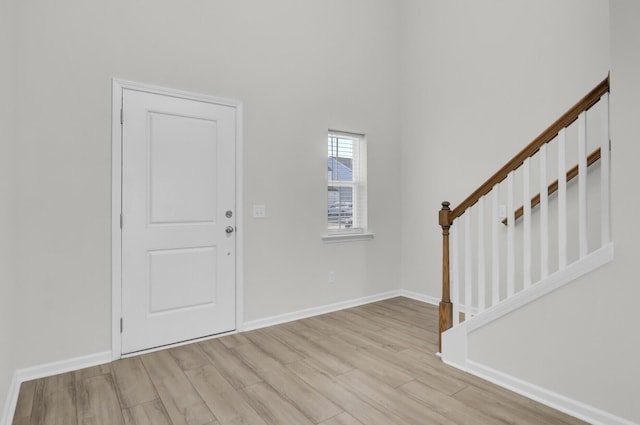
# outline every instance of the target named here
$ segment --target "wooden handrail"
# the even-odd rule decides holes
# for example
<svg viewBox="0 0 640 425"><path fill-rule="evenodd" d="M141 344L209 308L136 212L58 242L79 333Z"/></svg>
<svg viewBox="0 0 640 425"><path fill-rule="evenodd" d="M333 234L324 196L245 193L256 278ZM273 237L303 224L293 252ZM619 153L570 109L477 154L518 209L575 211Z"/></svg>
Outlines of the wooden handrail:
<svg viewBox="0 0 640 425"><path fill-rule="evenodd" d="M587 167L592 165L601 158L601 150L602 149L598 148L590 154L587 158ZM566 172L566 182L568 182L575 178L578 175L579 169L578 165L576 165ZM548 186L548 196L549 196L556 192L558 189L559 180L556 180ZM524 213L524 206L520 206L514 213L514 219L516 220L521 217ZM537 206L540 202L540 192L531 199L531 208ZM508 219L506 218L501 221L506 226L508 222Z"/></svg>
<svg viewBox="0 0 640 425"><path fill-rule="evenodd" d="M472 206L483 196L490 192L494 186L504 180L510 172L520 167L526 158L530 157L536 153L542 146L555 138L561 129L565 128L575 121L582 112L588 110L599 101L600 97L609 91L609 76L606 78L535 139L492 176L483 184L451 211L449 217L452 223L455 219L463 214L468 208Z"/></svg>

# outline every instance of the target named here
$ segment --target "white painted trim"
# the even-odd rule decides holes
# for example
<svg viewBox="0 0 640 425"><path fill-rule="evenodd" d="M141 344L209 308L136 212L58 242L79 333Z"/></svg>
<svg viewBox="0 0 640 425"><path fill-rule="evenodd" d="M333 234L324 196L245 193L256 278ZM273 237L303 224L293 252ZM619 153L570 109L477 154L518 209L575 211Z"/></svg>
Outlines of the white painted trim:
<svg viewBox="0 0 640 425"><path fill-rule="evenodd" d="M114 78L113 83L122 89L129 89L149 93L175 97L185 99L217 104L226 106L235 107L241 106L242 102L239 100L220 97L199 93L170 88L143 83L136 82L127 80Z"/></svg>
<svg viewBox="0 0 640 425"><path fill-rule="evenodd" d="M515 171L511 171L507 177L507 239L506 272L507 298L512 296L515 291L515 254L514 250L515 240L515 212L514 208L515 196L514 187Z"/></svg>
<svg viewBox="0 0 640 425"><path fill-rule="evenodd" d="M323 235L322 239L324 243L336 243L356 241L365 241L373 239L375 234L373 233L341 233L339 234L331 234Z"/></svg>
<svg viewBox="0 0 640 425"><path fill-rule="evenodd" d="M3 411L0 417L0 425L11 425L13 421L19 393L20 383L18 383L16 373L13 373L12 379L5 402Z"/></svg>
<svg viewBox="0 0 640 425"><path fill-rule="evenodd" d="M122 354L121 359L134 357L150 353L161 351L192 344L204 341L220 338L222 337L239 333L237 330L202 337L160 346L134 352Z"/></svg>
<svg viewBox="0 0 640 425"><path fill-rule="evenodd" d="M558 208L558 228L557 232L558 238L558 267L563 270L567 263L567 188L565 176L566 174L566 128L559 130L557 144L558 152L557 156L558 168L557 172L558 178L557 202Z"/></svg>
<svg viewBox="0 0 640 425"><path fill-rule="evenodd" d="M333 312L366 304L400 296L402 296L400 289L382 293L322 306L315 307L283 314L255 320L244 323L244 330L248 331L276 325L292 321Z"/></svg>
<svg viewBox="0 0 640 425"><path fill-rule="evenodd" d="M112 83L112 201L111 211L112 255L111 259L112 267L112 335L111 360L116 360L122 357L121 347L120 318L122 314L121 307L121 255L122 247L120 222L122 182L121 176L122 162L120 112L122 105L123 90L128 89L228 106L236 109L236 214L237 218L236 225L237 229L236 238L236 330L242 330L244 310L244 276L243 269L244 265L243 186L243 106L241 101L223 98L128 81L113 78Z"/></svg>
<svg viewBox="0 0 640 425"><path fill-rule="evenodd" d="M564 269L554 273L544 280L532 285L527 291L522 291L494 306L488 309L481 315L472 318L462 323L460 326L465 328L467 334L545 295L613 260L614 247L612 242L591 253L582 259L575 262L568 266Z"/></svg>
<svg viewBox="0 0 640 425"><path fill-rule="evenodd" d="M531 286L532 279L532 237L531 214L531 193L531 175L530 156L524 160L522 168L523 182L523 267L523 286L525 289Z"/></svg>
<svg viewBox="0 0 640 425"><path fill-rule="evenodd" d="M601 174L600 178L601 182L601 244L609 243L611 236L611 227L610 206L611 202L610 197L611 193L610 178L610 133L609 110L609 93L605 93L601 98L602 103L601 120L601 129L602 133L600 139L601 158L600 160Z"/></svg>
<svg viewBox="0 0 640 425"><path fill-rule="evenodd" d="M465 318L472 316L473 299L472 290L472 258L471 253L472 243L471 234L472 232L471 219L473 208L468 208L463 215L464 230L463 234L464 238L463 246L464 244L464 310Z"/></svg>
<svg viewBox="0 0 640 425"><path fill-rule="evenodd" d="M460 269L459 265L460 261L460 251L458 233L458 221L454 221L450 226L449 233L450 255L450 299L453 306L453 326L457 326L459 323L461 303L460 302Z"/></svg>
<svg viewBox="0 0 640 425"><path fill-rule="evenodd" d="M463 370L465 370L468 357L468 334L467 329L463 322L461 325L451 328L447 331L442 333L441 339L442 343L440 355L441 359L446 363Z"/></svg>
<svg viewBox="0 0 640 425"><path fill-rule="evenodd" d="M77 357L69 359L21 369L16 371L17 379L19 383L50 376L99 365L111 362L111 351L101 352Z"/></svg>
<svg viewBox="0 0 640 425"><path fill-rule="evenodd" d="M462 367L444 360L448 364L455 367L533 400L560 411L585 421L594 425L639 425L631 421L565 396L481 364L470 360L466 360L466 367Z"/></svg>
<svg viewBox="0 0 640 425"><path fill-rule="evenodd" d="M485 196L481 196L477 204L478 217L477 221L478 223L477 262L477 278L478 284L477 305L478 311L483 312L486 307L485 303L486 299L486 268L485 270L486 263L485 254L486 250L485 233L486 222L484 217L485 215Z"/></svg>
<svg viewBox="0 0 640 425"><path fill-rule="evenodd" d="M238 102L236 106L237 113L236 132L236 232L236 332L243 331L244 319L244 236L244 179L244 110L242 102Z"/></svg>
<svg viewBox="0 0 640 425"><path fill-rule="evenodd" d="M583 111L578 118L578 208L578 220L579 258L586 256L588 250L587 219L587 167L587 139L588 135L587 126L587 112Z"/></svg>
<svg viewBox="0 0 640 425"><path fill-rule="evenodd" d="M548 190L540 190L540 205L539 209L540 219L540 257L541 279L547 278L549 271L549 239L548 200ZM539 155L540 159L539 183L539 187L543 188L547 187L547 144L540 147Z"/></svg>
<svg viewBox="0 0 640 425"><path fill-rule="evenodd" d="M121 259L122 243L122 238L120 226L120 216L122 209L122 155L121 146L122 133L120 119L120 111L122 107L122 96L123 86L119 80L113 79L112 84L112 162L112 181L111 192L112 196L111 207L111 264L112 298L111 302L112 308L112 339L111 344L112 352L111 359L115 360L121 357L121 336L120 332L121 304L121 289L122 267Z"/></svg>
<svg viewBox="0 0 640 425"><path fill-rule="evenodd" d="M492 284L491 297L491 306L498 304L500 301L500 272L499 251L498 226L500 226L499 211L499 185L495 184L492 190L492 215L491 219L492 235L491 248L492 252L491 256L492 260L491 275Z"/></svg>
<svg viewBox="0 0 640 425"><path fill-rule="evenodd" d="M11 425L14 416L21 384L28 381L41 378L99 365L111 362L112 358L111 350L97 353L31 367L16 370L14 373L5 405L3 414L0 420L0 425Z"/></svg>
<svg viewBox="0 0 640 425"><path fill-rule="evenodd" d="M429 304L436 306L439 306L440 300L439 298L428 295L407 290L401 289L398 294L400 296L423 302Z"/></svg>

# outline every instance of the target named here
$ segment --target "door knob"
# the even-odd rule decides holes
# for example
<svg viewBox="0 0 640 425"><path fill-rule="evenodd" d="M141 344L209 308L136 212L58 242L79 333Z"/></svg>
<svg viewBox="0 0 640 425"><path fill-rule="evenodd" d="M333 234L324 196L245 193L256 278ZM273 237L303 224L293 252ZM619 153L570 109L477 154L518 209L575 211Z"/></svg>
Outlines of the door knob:
<svg viewBox="0 0 640 425"><path fill-rule="evenodd" d="M228 226L225 228L225 232L228 234L230 234L234 232L234 227L230 226Z"/></svg>

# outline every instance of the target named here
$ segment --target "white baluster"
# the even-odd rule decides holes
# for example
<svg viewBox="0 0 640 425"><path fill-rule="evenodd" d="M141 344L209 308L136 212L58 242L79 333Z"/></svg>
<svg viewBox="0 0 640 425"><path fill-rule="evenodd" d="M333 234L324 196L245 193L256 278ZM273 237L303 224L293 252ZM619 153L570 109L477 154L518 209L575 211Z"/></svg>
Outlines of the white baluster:
<svg viewBox="0 0 640 425"><path fill-rule="evenodd" d="M578 118L578 194L578 222L579 244L579 258L586 257L588 248L587 243L587 121L586 112L582 112Z"/></svg>
<svg viewBox="0 0 640 425"><path fill-rule="evenodd" d="M523 276L524 288L528 288L531 284L531 263L532 259L531 254L531 198L530 175L530 157L524 160L522 171L523 171L523 245Z"/></svg>
<svg viewBox="0 0 640 425"><path fill-rule="evenodd" d="M540 235L540 241L541 279L543 279L549 275L549 232L548 209L548 194L547 171L547 143L541 147L539 152L540 162Z"/></svg>
<svg viewBox="0 0 640 425"><path fill-rule="evenodd" d="M497 304L500 300L500 289L499 248L498 229L501 224L501 221L499 215L499 185L495 184L492 190L492 218L491 222L492 240L491 244L492 246L492 267L491 271L492 289L491 305Z"/></svg>
<svg viewBox="0 0 640 425"><path fill-rule="evenodd" d="M604 246L610 242L610 161L610 148L609 125L609 93L605 93L601 98L601 132L600 141L601 157L600 161L601 165L601 245Z"/></svg>
<svg viewBox="0 0 640 425"><path fill-rule="evenodd" d="M560 271L565 268L567 261L567 215L566 192L566 129L563 128L558 135L558 259L558 267Z"/></svg>
<svg viewBox="0 0 640 425"><path fill-rule="evenodd" d="M478 313L481 313L485 308L486 285L485 266L485 239L484 200L484 196L479 199L477 206L478 214L478 259L477 257L478 265Z"/></svg>
<svg viewBox="0 0 640 425"><path fill-rule="evenodd" d="M511 171L507 177L507 278L507 297L511 297L514 293L515 287L515 269L514 246L514 229L515 225L514 204L514 171Z"/></svg>
<svg viewBox="0 0 640 425"><path fill-rule="evenodd" d="M471 210L470 208L464 213L463 218L465 227L464 232L465 244L464 242L465 256L465 320L472 318L472 269L471 246L471 235L472 231L471 226Z"/></svg>
<svg viewBox="0 0 640 425"><path fill-rule="evenodd" d="M450 227L450 246L451 264L450 279L451 277L450 286L450 291L451 301L453 305L453 326L457 326L460 322L459 320L460 314L460 299L459 295L460 287L459 264L458 224L458 220L455 220Z"/></svg>

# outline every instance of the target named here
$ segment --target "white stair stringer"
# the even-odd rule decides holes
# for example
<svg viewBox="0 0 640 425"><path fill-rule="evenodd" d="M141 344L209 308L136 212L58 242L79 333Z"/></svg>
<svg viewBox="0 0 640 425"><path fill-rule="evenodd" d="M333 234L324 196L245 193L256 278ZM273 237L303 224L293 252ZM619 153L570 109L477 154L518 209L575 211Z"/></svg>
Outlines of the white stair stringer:
<svg viewBox="0 0 640 425"><path fill-rule="evenodd" d="M468 335L473 331L547 294L588 273L613 260L613 243L608 243L599 249L576 261L526 289L521 291L450 329L442 333L442 345L441 358L445 363L465 371L469 369L467 350Z"/></svg>
<svg viewBox="0 0 640 425"><path fill-rule="evenodd" d="M580 259L524 290L450 329L442 334L442 350L440 354L442 361L452 366L558 410L596 425L637 425L627 420L546 389L493 369L487 365L468 359L468 339L471 332L486 325L495 320L540 298L613 260L614 248L612 242Z"/></svg>

